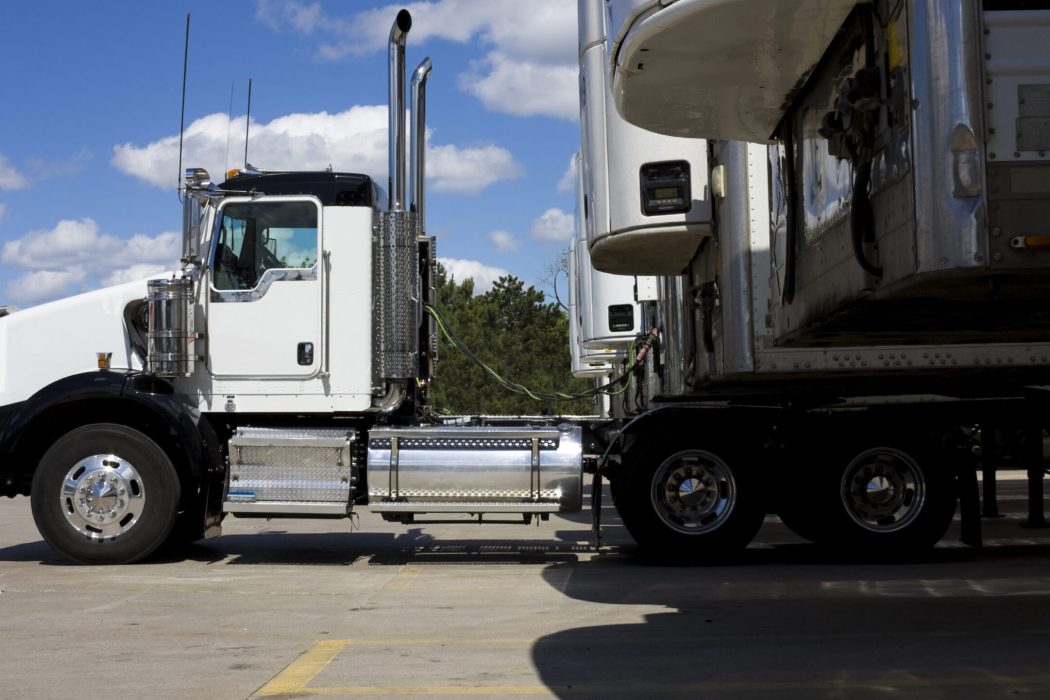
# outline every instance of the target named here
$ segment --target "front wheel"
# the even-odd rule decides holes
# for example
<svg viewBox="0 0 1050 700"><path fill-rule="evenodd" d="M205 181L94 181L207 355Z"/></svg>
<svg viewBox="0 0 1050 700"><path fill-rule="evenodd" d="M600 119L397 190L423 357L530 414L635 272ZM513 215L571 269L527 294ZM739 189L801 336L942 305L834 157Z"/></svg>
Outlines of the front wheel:
<svg viewBox="0 0 1050 700"><path fill-rule="evenodd" d="M72 560L93 564L129 563L147 556L159 547L169 535L175 522L180 492L179 481L171 461L159 446L144 434L124 426L112 424L93 424L76 429L59 438L45 454L38 466L32 483L31 502L34 519L40 532L51 547Z"/></svg>
<svg viewBox="0 0 1050 700"><path fill-rule="evenodd" d="M626 461L618 483L614 482L614 501L626 528L646 553L674 561L693 561L717 559L743 548L752 540L762 523L763 513L756 480L741 456L724 451L692 448L670 450L661 456L643 449L644 458L634 457Z"/></svg>

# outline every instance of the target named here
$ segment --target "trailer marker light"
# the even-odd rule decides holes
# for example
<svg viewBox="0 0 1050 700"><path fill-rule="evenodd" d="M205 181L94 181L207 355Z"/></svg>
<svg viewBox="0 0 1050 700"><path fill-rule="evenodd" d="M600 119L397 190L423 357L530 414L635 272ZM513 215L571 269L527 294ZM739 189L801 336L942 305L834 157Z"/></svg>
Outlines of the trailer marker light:
<svg viewBox="0 0 1050 700"><path fill-rule="evenodd" d="M97 359L97 368L100 370L110 370L112 354L111 352L107 353L100 352L96 353Z"/></svg>
<svg viewBox="0 0 1050 700"><path fill-rule="evenodd" d="M1011 239L1011 247L1016 248L1050 248L1050 235L1032 235L1030 236L1018 236Z"/></svg>

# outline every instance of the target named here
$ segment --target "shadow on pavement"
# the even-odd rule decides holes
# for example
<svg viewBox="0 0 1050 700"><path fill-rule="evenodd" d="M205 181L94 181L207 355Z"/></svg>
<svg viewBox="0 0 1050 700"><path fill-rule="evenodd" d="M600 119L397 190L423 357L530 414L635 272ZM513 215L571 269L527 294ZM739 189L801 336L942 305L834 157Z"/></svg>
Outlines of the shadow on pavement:
<svg viewBox="0 0 1050 700"><path fill-rule="evenodd" d="M754 546L726 565L685 567L651 565L629 546L577 563L567 575L564 567L550 567L543 572L549 584L572 599L602 606L633 606L644 618L639 623L598 625L561 631L538 639L531 657L545 685L558 697L703 697L876 698L894 694L911 698L985 698L1024 695L1050 697L1050 544L1044 540L1035 544L995 546L981 550L942 546L920 558L875 561L823 550L811 544L789 543Z"/></svg>
<svg viewBox="0 0 1050 700"><path fill-rule="evenodd" d="M361 560L373 565L440 564L551 564L577 561L579 554L593 551L590 546L571 542L543 539L529 541L474 539L444 539L427 534L420 528L411 528L400 534L359 532L322 534L273 531L258 534L230 535L197 543L185 549L181 556L197 561L208 562L222 561L229 565L302 564L347 566Z"/></svg>

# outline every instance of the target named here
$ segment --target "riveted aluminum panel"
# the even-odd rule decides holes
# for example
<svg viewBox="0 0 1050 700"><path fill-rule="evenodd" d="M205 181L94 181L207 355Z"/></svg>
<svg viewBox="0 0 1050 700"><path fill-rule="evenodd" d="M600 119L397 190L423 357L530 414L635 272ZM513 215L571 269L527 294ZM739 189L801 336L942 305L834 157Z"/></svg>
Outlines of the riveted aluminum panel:
<svg viewBox="0 0 1050 700"><path fill-rule="evenodd" d="M987 126L987 158L998 163L1022 161L1050 163L1050 53L1047 49L1047 35L1050 30L1050 9L1037 10L986 11L982 14L983 28L985 86L984 115Z"/></svg>

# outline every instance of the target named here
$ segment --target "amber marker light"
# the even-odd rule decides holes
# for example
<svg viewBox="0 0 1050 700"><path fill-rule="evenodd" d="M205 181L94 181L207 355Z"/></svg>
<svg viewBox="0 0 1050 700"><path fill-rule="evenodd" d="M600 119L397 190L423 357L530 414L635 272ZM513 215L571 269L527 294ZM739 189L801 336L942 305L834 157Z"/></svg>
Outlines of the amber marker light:
<svg viewBox="0 0 1050 700"><path fill-rule="evenodd" d="M1015 248L1050 248L1050 235L1032 235L1028 236L1020 236L1016 237L1011 240L1011 246Z"/></svg>
<svg viewBox="0 0 1050 700"><path fill-rule="evenodd" d="M102 370L106 370L110 369L111 363L112 353L101 353L96 353L97 359L97 365L98 369Z"/></svg>

